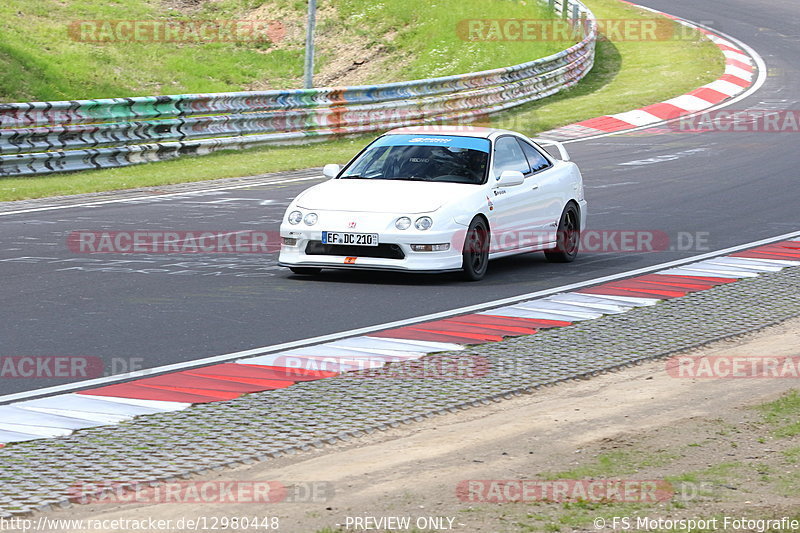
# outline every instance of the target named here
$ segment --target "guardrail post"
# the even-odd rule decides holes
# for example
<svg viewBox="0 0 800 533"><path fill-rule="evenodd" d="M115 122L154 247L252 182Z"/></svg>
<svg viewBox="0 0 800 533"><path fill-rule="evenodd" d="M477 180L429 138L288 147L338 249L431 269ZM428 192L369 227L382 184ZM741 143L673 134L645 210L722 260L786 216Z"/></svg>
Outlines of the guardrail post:
<svg viewBox="0 0 800 533"><path fill-rule="evenodd" d="M304 87L308 89L313 87L314 55L314 38L316 18L316 0L308 0L308 16L305 51L304 76Z"/></svg>
<svg viewBox="0 0 800 533"><path fill-rule="evenodd" d="M572 18L573 24L577 24L579 20L579 7L577 4L573 4L572 7Z"/></svg>

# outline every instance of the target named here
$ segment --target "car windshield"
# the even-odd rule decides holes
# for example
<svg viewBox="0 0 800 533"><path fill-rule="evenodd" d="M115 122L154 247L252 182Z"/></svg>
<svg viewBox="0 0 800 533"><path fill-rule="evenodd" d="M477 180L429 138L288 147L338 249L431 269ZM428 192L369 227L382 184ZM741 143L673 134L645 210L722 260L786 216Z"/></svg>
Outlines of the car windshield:
<svg viewBox="0 0 800 533"><path fill-rule="evenodd" d="M480 184L484 182L487 169L490 147L488 139L470 137L435 135L387 135L376 140L349 165L338 179L372 179L422 181Z"/></svg>

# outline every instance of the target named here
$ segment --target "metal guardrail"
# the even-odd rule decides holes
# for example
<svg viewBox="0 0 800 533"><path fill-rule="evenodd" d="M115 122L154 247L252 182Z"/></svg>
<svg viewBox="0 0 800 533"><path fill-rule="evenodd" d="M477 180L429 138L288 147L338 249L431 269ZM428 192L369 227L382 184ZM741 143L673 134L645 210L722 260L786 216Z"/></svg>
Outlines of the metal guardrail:
<svg viewBox="0 0 800 533"><path fill-rule="evenodd" d="M200 155L223 149L234 149L327 136L362 133L416 124L468 121L543 98L569 87L581 80L593 66L597 26L591 11L577 0L549 0L558 15L584 27L584 38L577 44L559 53L519 65L467 74L379 85L313 89L140 97L71 101L0 104L0 176L27 175L115 167L174 158L183 155Z"/></svg>

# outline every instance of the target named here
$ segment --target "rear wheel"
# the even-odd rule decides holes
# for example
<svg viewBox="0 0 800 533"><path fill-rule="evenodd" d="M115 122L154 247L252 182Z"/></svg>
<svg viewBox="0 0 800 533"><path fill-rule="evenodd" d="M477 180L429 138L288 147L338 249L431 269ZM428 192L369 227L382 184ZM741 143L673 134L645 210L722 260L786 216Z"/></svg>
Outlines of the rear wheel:
<svg viewBox="0 0 800 533"><path fill-rule="evenodd" d="M470 224L467 232L463 250L463 259L462 263L463 273L463 278L469 281L477 281L483 278L486 272L488 266L489 244L489 234L486 222L481 218L476 217Z"/></svg>
<svg viewBox="0 0 800 533"><path fill-rule="evenodd" d="M580 245L580 222L578 209L575 204L569 203L562 214L557 231L556 247L545 251L546 259L551 262L565 263L574 261L578 254Z"/></svg>
<svg viewBox="0 0 800 533"><path fill-rule="evenodd" d="M316 275L321 273L322 269L313 267L289 267L291 271L295 274L302 275Z"/></svg>

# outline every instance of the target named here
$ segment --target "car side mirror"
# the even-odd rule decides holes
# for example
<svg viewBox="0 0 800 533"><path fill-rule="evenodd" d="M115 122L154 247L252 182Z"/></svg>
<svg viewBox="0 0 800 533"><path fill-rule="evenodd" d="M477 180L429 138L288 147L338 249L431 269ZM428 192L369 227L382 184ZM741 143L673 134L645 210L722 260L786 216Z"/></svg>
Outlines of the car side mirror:
<svg viewBox="0 0 800 533"><path fill-rule="evenodd" d="M323 175L328 178L333 179L339 174L340 170L340 166L337 164L326 164L323 169Z"/></svg>
<svg viewBox="0 0 800 533"><path fill-rule="evenodd" d="M524 176L521 171L511 170L506 170L501 173L497 182L497 186L502 187L509 187L519 185L524 182Z"/></svg>

